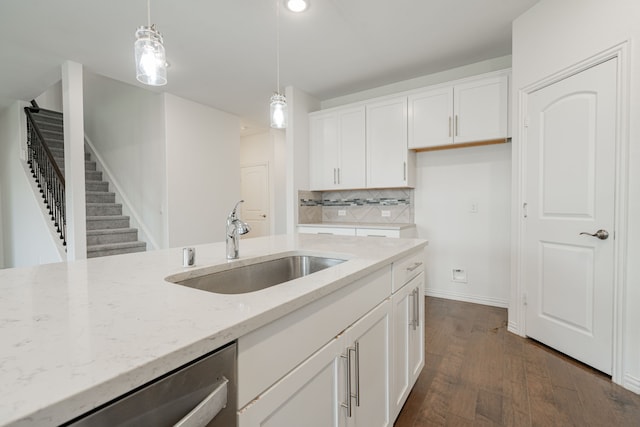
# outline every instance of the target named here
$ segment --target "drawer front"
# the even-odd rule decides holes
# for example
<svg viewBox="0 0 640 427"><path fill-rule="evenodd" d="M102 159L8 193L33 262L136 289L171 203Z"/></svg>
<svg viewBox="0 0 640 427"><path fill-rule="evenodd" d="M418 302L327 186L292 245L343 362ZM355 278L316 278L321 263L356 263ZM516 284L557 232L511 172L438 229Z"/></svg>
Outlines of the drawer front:
<svg viewBox="0 0 640 427"><path fill-rule="evenodd" d="M377 237L385 237L400 238L400 230L383 229L365 228L357 228L356 231L356 236Z"/></svg>
<svg viewBox="0 0 640 427"><path fill-rule="evenodd" d="M302 226L298 226L298 233L313 234L335 235L352 236L356 235L355 229L352 227L324 227Z"/></svg>
<svg viewBox="0 0 640 427"><path fill-rule="evenodd" d="M393 275L392 292L396 292L398 290L406 283L424 271L425 263L425 254L424 250L421 250L393 263Z"/></svg>

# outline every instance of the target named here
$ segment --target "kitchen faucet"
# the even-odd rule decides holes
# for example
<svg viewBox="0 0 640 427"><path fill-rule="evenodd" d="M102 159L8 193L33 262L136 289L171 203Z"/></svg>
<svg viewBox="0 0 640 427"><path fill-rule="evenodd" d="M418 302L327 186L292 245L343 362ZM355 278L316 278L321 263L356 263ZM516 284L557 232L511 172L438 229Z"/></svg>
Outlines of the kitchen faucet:
<svg viewBox="0 0 640 427"><path fill-rule="evenodd" d="M239 258L239 236L246 234L251 230L250 226L239 218L238 217L236 212L239 204L244 202L244 200L240 200L229 214L227 218L226 231L226 257L230 260Z"/></svg>

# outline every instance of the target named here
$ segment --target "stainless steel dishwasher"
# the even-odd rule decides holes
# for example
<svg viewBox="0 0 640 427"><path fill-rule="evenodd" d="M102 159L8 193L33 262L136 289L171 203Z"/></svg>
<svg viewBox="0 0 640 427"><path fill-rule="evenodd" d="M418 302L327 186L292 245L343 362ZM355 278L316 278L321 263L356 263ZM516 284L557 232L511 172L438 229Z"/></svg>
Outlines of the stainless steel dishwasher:
<svg viewBox="0 0 640 427"><path fill-rule="evenodd" d="M236 386L236 343L234 342L196 360L93 410L89 413L63 424L63 426L83 427L87 426L96 427L172 426L181 427L236 427L236 401L237 397Z"/></svg>

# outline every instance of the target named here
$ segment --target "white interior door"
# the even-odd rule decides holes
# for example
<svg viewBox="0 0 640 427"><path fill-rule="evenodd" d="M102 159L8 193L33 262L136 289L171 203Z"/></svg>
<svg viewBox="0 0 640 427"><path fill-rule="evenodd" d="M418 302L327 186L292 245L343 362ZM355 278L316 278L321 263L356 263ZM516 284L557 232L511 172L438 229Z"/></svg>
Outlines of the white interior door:
<svg viewBox="0 0 640 427"><path fill-rule="evenodd" d="M527 205L524 232L526 319L526 334L605 373L612 374L612 358L614 255L615 149L616 132L617 62L612 59L532 93L527 100L528 129L524 150L526 156L525 197ZM594 233L598 230L607 230L608 238L593 237L582 233Z"/></svg>
<svg viewBox="0 0 640 427"><path fill-rule="evenodd" d="M241 167L241 192L244 202L241 206L241 219L250 225L252 231L244 236L250 238L268 235L270 234L270 224L269 205L270 201L269 182L269 173L267 164L261 164Z"/></svg>

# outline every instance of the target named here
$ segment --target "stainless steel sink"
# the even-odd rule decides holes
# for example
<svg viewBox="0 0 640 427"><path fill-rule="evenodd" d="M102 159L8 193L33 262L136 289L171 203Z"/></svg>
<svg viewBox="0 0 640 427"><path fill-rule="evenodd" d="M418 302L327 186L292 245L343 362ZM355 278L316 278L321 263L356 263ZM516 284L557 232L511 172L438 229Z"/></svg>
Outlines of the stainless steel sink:
<svg viewBox="0 0 640 427"><path fill-rule="evenodd" d="M263 289L308 275L342 263L347 260L305 255L294 255L254 264L247 265L183 280L171 280L171 277L167 278L168 281L181 285L216 293L227 294L238 294L252 292Z"/></svg>

